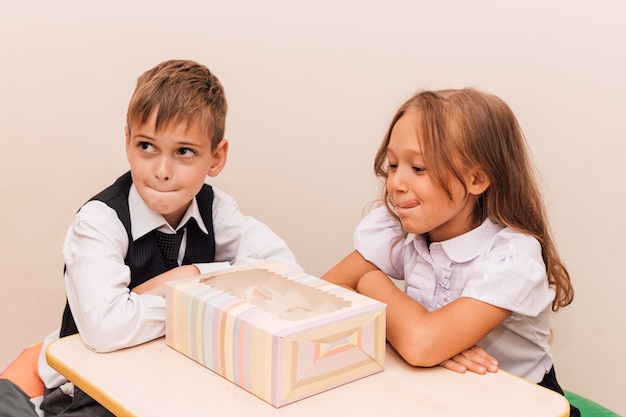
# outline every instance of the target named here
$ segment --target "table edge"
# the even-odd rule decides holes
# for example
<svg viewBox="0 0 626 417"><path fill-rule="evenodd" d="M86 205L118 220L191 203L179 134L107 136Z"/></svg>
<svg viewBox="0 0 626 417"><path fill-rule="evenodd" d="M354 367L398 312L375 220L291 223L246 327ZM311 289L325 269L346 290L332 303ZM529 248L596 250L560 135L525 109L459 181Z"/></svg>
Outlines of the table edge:
<svg viewBox="0 0 626 417"><path fill-rule="evenodd" d="M56 343L64 339L71 338L80 338L80 334L77 334L58 339L50 343L46 350L46 360L49 365L69 381L73 383L96 401L102 405L115 415L119 417L136 417L135 414L130 413L128 409L123 406L103 391L94 385L87 382L85 377L80 374L52 354L51 351Z"/></svg>

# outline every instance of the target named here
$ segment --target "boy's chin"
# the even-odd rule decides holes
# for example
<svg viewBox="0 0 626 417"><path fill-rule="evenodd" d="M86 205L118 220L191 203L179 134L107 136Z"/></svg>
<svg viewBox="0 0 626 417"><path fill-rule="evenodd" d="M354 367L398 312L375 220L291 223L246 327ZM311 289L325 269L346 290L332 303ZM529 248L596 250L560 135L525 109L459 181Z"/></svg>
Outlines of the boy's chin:
<svg viewBox="0 0 626 417"><path fill-rule="evenodd" d="M177 213L184 213L188 206L189 206L189 202L183 205L169 202L158 201L160 202L147 202L147 206L154 212L163 216L167 218L167 217L176 216Z"/></svg>

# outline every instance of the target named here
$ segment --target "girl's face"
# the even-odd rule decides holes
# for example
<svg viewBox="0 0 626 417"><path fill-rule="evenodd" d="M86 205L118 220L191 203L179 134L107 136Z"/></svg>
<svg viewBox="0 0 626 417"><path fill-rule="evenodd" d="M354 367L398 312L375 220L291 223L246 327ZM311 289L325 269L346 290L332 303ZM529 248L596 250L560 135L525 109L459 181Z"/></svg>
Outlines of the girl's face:
<svg viewBox="0 0 626 417"><path fill-rule="evenodd" d="M447 240L467 232L477 226L472 215L476 201L476 183L481 180L477 170L471 169L463 176L469 191L467 193L458 181L450 181L452 198L450 200L447 194L432 178L429 169L425 164L419 136L420 126L419 113L412 111L401 117L393 127L387 151L388 171L386 186L389 196L405 230L414 234L427 234L430 241L440 241ZM486 185L479 193L485 190Z"/></svg>

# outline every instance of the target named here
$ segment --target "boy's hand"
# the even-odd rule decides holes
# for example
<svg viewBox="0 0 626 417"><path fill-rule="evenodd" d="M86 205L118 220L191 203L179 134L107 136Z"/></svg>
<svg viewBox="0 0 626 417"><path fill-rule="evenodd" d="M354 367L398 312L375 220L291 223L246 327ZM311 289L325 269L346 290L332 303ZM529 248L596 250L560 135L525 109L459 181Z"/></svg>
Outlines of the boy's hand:
<svg viewBox="0 0 626 417"><path fill-rule="evenodd" d="M200 272L196 266L192 265L184 265L172 269L152 278L149 280L139 285L131 291L141 295L146 294L157 295L165 298L165 283L177 279L200 274Z"/></svg>
<svg viewBox="0 0 626 417"><path fill-rule="evenodd" d="M487 372L497 372L498 368L498 363L496 359L491 356L483 349L476 345L458 354L453 357L442 362L440 365L447 369L457 372L462 373L466 372L468 370L480 374L484 374Z"/></svg>

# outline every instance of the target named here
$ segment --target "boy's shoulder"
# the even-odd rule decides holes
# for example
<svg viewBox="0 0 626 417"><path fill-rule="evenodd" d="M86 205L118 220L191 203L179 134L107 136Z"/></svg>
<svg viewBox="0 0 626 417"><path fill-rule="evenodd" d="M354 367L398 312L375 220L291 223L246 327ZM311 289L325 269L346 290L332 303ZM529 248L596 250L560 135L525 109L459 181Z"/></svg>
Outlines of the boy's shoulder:
<svg viewBox="0 0 626 417"><path fill-rule="evenodd" d="M105 203L110 206L113 205L127 205L126 201L127 201L130 189L132 185L132 179L130 171L129 171L124 174L115 180L115 182L91 197L86 203L93 201L100 201Z"/></svg>
<svg viewBox="0 0 626 417"><path fill-rule="evenodd" d="M238 204L233 196L218 188L214 186L210 186L213 192L213 210L215 214L229 212L238 211Z"/></svg>
<svg viewBox="0 0 626 417"><path fill-rule="evenodd" d="M220 201L232 203L236 204L236 201L233 196L226 192L214 186L213 186L206 184L213 189L214 198Z"/></svg>

